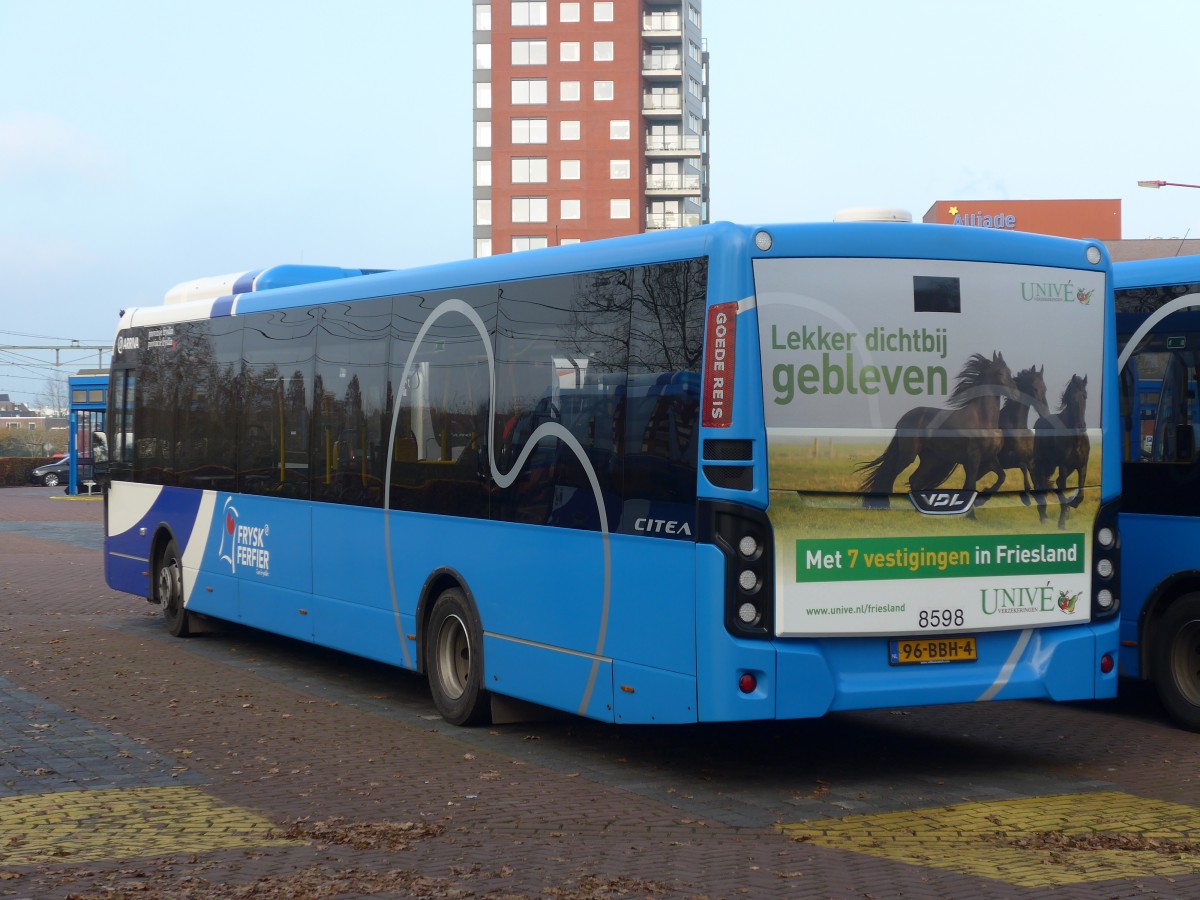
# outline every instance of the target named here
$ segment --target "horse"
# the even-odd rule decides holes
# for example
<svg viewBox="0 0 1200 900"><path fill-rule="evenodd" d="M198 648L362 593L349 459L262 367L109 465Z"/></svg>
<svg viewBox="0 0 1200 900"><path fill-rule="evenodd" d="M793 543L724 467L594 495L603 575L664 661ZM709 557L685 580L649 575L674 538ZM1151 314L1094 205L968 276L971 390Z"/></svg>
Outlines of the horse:
<svg viewBox="0 0 1200 900"><path fill-rule="evenodd" d="M984 354L972 354L960 372L946 408L916 407L903 414L895 426L895 434L882 455L855 468L863 476L860 487L864 508L888 508L896 479L915 459L921 460L909 480L910 490L927 490L939 486L959 464L965 471L964 489L973 491L985 465L1000 452L1002 442L999 427L1000 398L1013 397L1017 389L1010 370L1000 353L994 352L990 360Z"/></svg>
<svg viewBox="0 0 1200 900"><path fill-rule="evenodd" d="M1060 504L1058 527L1065 530L1069 508L1078 508L1082 501L1090 451L1090 443L1086 430L1085 414L1087 397L1087 377L1074 374L1063 391L1059 413L1039 417L1034 426L1034 452L1030 467L1040 522L1046 523L1046 494L1057 471L1054 490ZM1077 477L1077 491L1068 502L1065 495L1068 478L1074 473Z"/></svg>
<svg viewBox="0 0 1200 900"><path fill-rule="evenodd" d="M1002 435L1002 445L998 455L994 457L988 470L996 474L996 480L974 506L981 506L1003 486L1007 469L1019 469L1024 479L1020 497L1023 504L1029 506L1033 486L1030 469L1034 453L1035 434L1028 426L1028 416L1031 405L1041 417L1049 415L1043 365L1040 371L1035 365L1020 371L1014 378L1017 390L1016 395L1005 400L999 414L999 425Z"/></svg>

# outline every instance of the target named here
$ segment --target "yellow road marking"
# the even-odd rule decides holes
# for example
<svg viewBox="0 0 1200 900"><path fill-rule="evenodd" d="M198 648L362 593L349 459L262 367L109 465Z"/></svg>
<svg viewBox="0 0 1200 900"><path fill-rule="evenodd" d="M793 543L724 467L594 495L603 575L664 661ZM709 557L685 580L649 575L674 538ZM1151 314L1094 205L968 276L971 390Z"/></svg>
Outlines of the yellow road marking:
<svg viewBox="0 0 1200 900"><path fill-rule="evenodd" d="M82 790L0 798L0 865L10 866L126 859L259 846L269 843L292 843L272 836L273 822L248 810L223 804L194 787L169 787L120 790Z"/></svg>
<svg viewBox="0 0 1200 900"><path fill-rule="evenodd" d="M780 830L796 839L886 859L1000 880L1020 887L1042 887L1093 882L1132 877L1171 876L1200 873L1200 810L1184 805L1141 798L1121 792L1100 792L968 804L786 824Z"/></svg>

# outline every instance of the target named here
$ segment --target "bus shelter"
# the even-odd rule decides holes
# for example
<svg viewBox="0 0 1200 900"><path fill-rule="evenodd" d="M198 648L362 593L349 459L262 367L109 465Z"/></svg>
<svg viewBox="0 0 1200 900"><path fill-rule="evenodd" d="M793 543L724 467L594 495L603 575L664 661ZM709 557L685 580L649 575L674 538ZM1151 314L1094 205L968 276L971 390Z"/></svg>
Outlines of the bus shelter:
<svg viewBox="0 0 1200 900"><path fill-rule="evenodd" d="M67 492L72 495L93 493L96 489L95 469L97 463L107 462L107 449L102 438L96 439L96 432L103 434L105 427L105 414L109 378L107 373L82 373L69 378L69 451L70 465Z"/></svg>

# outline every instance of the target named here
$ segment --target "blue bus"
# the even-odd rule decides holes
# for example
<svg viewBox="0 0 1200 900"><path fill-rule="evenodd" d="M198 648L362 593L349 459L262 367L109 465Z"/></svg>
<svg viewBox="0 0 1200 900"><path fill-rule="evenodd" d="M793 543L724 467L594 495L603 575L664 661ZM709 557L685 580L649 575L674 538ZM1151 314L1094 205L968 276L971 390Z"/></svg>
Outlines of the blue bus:
<svg viewBox="0 0 1200 900"><path fill-rule="evenodd" d="M425 674L438 712L455 725L513 715L513 699L618 724L795 719L842 710L1024 698L1079 700L1116 694L1118 454L1110 263L1102 244L925 224L841 222L750 227L725 223L399 271L286 266L180 284L163 304L123 311L111 366L105 557L108 584L161 606L168 631L182 637L225 619Z"/></svg>
<svg viewBox="0 0 1200 900"><path fill-rule="evenodd" d="M1122 592L1120 669L1123 675L1152 681L1171 716L1185 728L1200 731L1200 559L1196 549L1200 540L1200 458L1197 451L1200 428L1200 260L1195 256L1121 262L1113 265L1122 407L1123 479L1126 488L1120 518L1123 554L1130 563L1122 569Z"/></svg>

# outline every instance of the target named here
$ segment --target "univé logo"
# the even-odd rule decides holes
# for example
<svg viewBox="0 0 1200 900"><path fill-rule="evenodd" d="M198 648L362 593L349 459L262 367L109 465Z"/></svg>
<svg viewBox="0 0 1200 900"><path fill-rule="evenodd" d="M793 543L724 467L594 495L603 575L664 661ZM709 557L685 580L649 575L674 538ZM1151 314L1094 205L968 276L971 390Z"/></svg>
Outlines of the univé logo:
<svg viewBox="0 0 1200 900"><path fill-rule="evenodd" d="M1078 592L1074 594L1070 594L1066 591L1060 590L1057 603L1060 610L1064 613L1070 615L1074 613L1079 598L1082 592Z"/></svg>
<svg viewBox="0 0 1200 900"><path fill-rule="evenodd" d="M224 517L221 542L218 557L228 563L232 573L236 574L240 568L249 568L254 570L256 574L264 577L269 576L270 553L266 543L270 533L270 525L254 526L240 524L240 513L233 504L233 497L225 501L223 509Z"/></svg>
<svg viewBox="0 0 1200 900"><path fill-rule="evenodd" d="M978 492L961 490L930 490L928 491L914 491L909 494L910 501L918 512L927 515L957 515L966 513L971 509Z"/></svg>
<svg viewBox="0 0 1200 900"><path fill-rule="evenodd" d="M1088 290L1075 285L1070 281L1065 282L1021 282L1021 289L1022 297L1025 301L1078 303L1085 306L1089 305L1096 289Z"/></svg>

